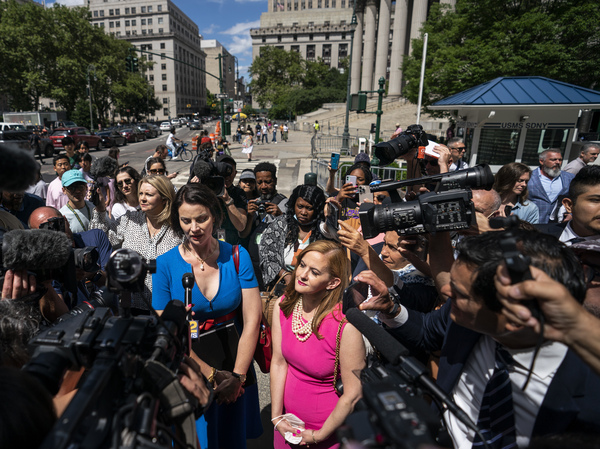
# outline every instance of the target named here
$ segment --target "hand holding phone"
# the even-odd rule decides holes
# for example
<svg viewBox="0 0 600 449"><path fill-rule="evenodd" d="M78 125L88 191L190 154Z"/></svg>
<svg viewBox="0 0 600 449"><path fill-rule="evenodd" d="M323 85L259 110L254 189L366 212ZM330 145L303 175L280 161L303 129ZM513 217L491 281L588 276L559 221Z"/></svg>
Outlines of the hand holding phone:
<svg viewBox="0 0 600 449"><path fill-rule="evenodd" d="M355 188L357 185L357 177L353 175L347 175L346 178L346 183L351 183Z"/></svg>
<svg viewBox="0 0 600 449"><path fill-rule="evenodd" d="M330 162L331 166L331 170L337 170L339 169L340 153L331 152L331 160Z"/></svg>

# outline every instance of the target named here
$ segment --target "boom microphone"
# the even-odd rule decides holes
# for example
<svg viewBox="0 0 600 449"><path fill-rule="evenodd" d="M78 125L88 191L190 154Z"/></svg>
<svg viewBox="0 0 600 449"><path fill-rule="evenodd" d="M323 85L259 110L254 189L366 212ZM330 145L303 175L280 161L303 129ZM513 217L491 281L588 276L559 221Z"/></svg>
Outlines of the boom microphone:
<svg viewBox="0 0 600 449"><path fill-rule="evenodd" d="M4 234L2 249L3 258L2 265L6 268L17 270L26 269L30 271L55 269L64 266L69 259L72 247L72 240L64 233L50 230L32 229L27 230L13 230Z"/></svg>
<svg viewBox="0 0 600 449"><path fill-rule="evenodd" d="M115 172L118 168L118 163L116 159L106 156L101 158L95 159L92 164L90 171L90 176L95 180L101 177L106 177L113 176Z"/></svg>
<svg viewBox="0 0 600 449"><path fill-rule="evenodd" d="M200 159L194 164L193 171L194 175L199 179L201 183L206 179L213 175L213 169L212 165L205 161Z"/></svg>
<svg viewBox="0 0 600 449"><path fill-rule="evenodd" d="M19 148L14 148L10 145L2 145L0 148L0 190L10 192L17 192L25 190L36 181L36 174L39 167L31 153Z"/></svg>

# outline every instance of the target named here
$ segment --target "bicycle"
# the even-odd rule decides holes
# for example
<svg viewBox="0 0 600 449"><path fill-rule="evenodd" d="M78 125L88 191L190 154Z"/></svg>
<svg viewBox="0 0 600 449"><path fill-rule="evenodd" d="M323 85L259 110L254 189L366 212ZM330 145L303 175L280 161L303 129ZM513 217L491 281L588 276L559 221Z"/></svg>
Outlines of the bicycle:
<svg viewBox="0 0 600 449"><path fill-rule="evenodd" d="M175 144L176 148L176 151L177 157L181 159L182 161L187 162L191 161L193 157L193 151L188 149L187 148L189 144L187 143L176 144L178 143ZM166 159L167 160L172 160L172 154L170 150Z"/></svg>

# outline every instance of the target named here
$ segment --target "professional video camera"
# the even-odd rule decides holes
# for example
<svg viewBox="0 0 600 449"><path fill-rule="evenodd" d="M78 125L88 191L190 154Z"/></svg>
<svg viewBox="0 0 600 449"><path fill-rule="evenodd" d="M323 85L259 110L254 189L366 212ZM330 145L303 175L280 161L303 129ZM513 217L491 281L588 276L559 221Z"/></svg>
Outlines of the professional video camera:
<svg viewBox="0 0 600 449"><path fill-rule="evenodd" d="M170 301L161 316L157 314L133 317L113 317L109 309L90 304L30 340L30 349L33 355L25 370L34 376L54 395L59 389L65 370L86 368L87 372L75 395L41 447L51 449L74 447L99 448L151 448L196 447L195 412L201 414L196 399L183 388L178 379L177 372L185 354L189 354L190 341L185 306L180 300ZM107 270L108 284L115 286L136 286L141 257L134 258L127 249L127 255L116 250L107 266L114 268Z"/></svg>
<svg viewBox="0 0 600 449"><path fill-rule="evenodd" d="M469 228L476 213L471 201L472 195L470 189L474 188L488 190L493 186L494 177L488 165L483 164L468 169L403 181L390 181L371 186L371 192L389 191L391 197L394 202L386 205L375 205L371 203L362 203L359 212L364 238L372 238L383 232L394 230L403 235L409 235L441 231L450 231ZM397 189L401 187L437 182L437 185L433 192L421 194L413 201L402 201L398 195Z"/></svg>
<svg viewBox="0 0 600 449"><path fill-rule="evenodd" d="M224 178L230 176L233 170L232 165L222 162L217 162L201 160L197 160L194 164L192 170L192 176L197 176L201 183L208 187L218 196L224 195L225 185Z"/></svg>
<svg viewBox="0 0 600 449"><path fill-rule="evenodd" d="M395 138L387 142L381 142L375 145L375 156L380 160L379 165L389 165L396 159L402 156L412 149L417 148L420 146L427 146L429 142L426 135L421 125L410 125L405 131L401 133Z"/></svg>

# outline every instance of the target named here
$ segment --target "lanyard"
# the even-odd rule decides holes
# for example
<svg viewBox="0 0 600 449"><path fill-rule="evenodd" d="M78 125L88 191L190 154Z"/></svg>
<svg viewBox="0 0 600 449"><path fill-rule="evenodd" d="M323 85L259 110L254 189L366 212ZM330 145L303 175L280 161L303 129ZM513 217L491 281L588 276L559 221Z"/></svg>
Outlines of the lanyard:
<svg viewBox="0 0 600 449"><path fill-rule="evenodd" d="M73 212L75 216L79 222L81 226L84 231L86 230L86 227L79 216L77 212L77 210L73 209L69 203L67 203L67 206L71 212ZM87 204L88 203L84 203L85 206L88 214L88 221L91 217L91 215L89 207Z"/></svg>

